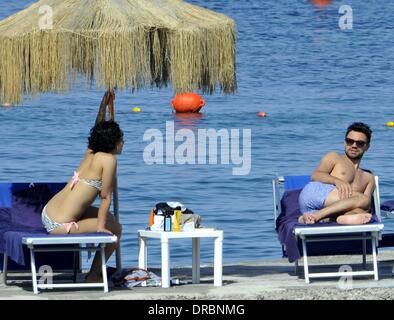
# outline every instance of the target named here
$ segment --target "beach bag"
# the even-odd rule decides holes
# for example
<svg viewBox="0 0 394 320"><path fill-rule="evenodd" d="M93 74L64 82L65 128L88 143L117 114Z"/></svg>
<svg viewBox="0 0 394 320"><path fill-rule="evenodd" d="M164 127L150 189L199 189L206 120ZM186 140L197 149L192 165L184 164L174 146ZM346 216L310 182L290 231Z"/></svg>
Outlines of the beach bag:
<svg viewBox="0 0 394 320"><path fill-rule="evenodd" d="M149 225L149 229L153 231L164 231L164 217L168 215L171 216L172 222L173 224L174 220L174 210L181 210L182 214L180 218L179 224L181 228L181 231L191 231L201 226L201 216L195 213L191 210L185 207L182 203L178 202L161 202L156 204L154 208L152 208L150 215Z"/></svg>
<svg viewBox="0 0 394 320"><path fill-rule="evenodd" d="M110 279L115 286L126 288L139 287L137 286L144 287L156 287L161 286L161 278L154 273L145 269L139 268L130 268L126 269L122 269L116 272L112 275Z"/></svg>
<svg viewBox="0 0 394 320"><path fill-rule="evenodd" d="M153 208L155 216L156 215L171 215L171 217L174 213L174 210L181 210L183 215L184 214L193 214L193 211L192 211L185 207L182 203L178 202L160 202L155 205L155 208Z"/></svg>

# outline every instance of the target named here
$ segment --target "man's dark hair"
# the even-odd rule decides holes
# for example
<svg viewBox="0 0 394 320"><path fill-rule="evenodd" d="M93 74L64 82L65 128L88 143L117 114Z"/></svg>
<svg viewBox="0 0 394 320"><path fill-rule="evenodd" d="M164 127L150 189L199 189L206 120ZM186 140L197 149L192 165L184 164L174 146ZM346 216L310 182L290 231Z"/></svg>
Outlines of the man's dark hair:
<svg viewBox="0 0 394 320"><path fill-rule="evenodd" d="M101 152L109 153L115 150L117 144L121 139L123 137L123 133L118 124L114 121L110 120L111 121L104 121L97 124L92 128L90 132L90 136L88 139L88 146L94 153Z"/></svg>
<svg viewBox="0 0 394 320"><path fill-rule="evenodd" d="M363 133L366 135L368 144L370 143L371 139L372 131L368 125L361 122L355 122L348 127L347 130L347 131L345 136L346 138L350 131L354 131Z"/></svg>

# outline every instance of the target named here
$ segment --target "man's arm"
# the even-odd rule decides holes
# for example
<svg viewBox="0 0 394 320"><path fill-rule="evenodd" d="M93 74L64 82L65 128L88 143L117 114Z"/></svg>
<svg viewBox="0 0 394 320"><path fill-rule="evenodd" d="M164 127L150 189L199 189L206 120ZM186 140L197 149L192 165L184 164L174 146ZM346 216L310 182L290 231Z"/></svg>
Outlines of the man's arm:
<svg viewBox="0 0 394 320"><path fill-rule="evenodd" d="M371 205L372 195L374 191L375 187L375 180L373 175L369 174L368 175L368 183L364 192L364 198L362 202L363 202L361 208L366 209L364 210L369 210Z"/></svg>
<svg viewBox="0 0 394 320"><path fill-rule="evenodd" d="M337 153L333 152L331 152L327 154L321 159L319 164L312 174L311 179L314 181L319 181L323 183L331 184L335 184L336 180L336 178L330 175L336 163L337 163L338 157Z"/></svg>
<svg viewBox="0 0 394 320"><path fill-rule="evenodd" d="M338 178L331 175L331 173L338 161L339 161L340 157L336 152L330 152L324 156L321 160L319 165L312 174L311 179L314 181L319 181L323 183L335 185L339 192L340 199L344 199L350 197L352 194L352 188L350 184Z"/></svg>

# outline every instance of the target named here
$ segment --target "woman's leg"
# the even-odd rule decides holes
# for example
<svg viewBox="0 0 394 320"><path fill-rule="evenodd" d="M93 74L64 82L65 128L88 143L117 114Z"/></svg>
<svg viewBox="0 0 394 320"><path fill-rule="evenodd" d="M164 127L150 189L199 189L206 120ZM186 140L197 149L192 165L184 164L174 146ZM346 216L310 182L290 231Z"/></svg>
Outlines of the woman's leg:
<svg viewBox="0 0 394 320"><path fill-rule="evenodd" d="M97 222L98 208L94 207L89 207L87 211L82 215L80 219L77 223L79 227L78 229L73 225L70 231L71 234L92 233L97 232ZM108 260L120 242L120 240L122 229L120 224L116 220L112 214L108 214L107 218L106 227L109 230L115 235L116 235L118 239L117 243L106 245L105 250L105 257L107 262ZM88 275L87 281L95 282L100 279L101 273L101 257L98 251L93 260L91 268ZM51 234L66 234L67 232L66 228L63 226L54 230Z"/></svg>

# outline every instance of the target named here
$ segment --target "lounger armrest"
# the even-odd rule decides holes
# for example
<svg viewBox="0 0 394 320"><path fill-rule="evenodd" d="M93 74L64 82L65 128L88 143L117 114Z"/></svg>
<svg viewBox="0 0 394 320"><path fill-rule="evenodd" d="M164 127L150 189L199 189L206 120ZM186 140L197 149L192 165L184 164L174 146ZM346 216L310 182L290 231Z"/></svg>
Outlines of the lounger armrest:
<svg viewBox="0 0 394 320"><path fill-rule="evenodd" d="M117 243L117 237L113 235L107 236L75 236L71 237L67 236L42 237L24 237L21 242L26 245L41 245L64 244L81 244L104 243Z"/></svg>
<svg viewBox="0 0 394 320"><path fill-rule="evenodd" d="M374 223L372 224L363 225L341 226L330 226L314 227L302 226L294 228L294 233L296 236L313 235L323 235L349 233L375 232L380 232L384 229L384 225L380 223Z"/></svg>

